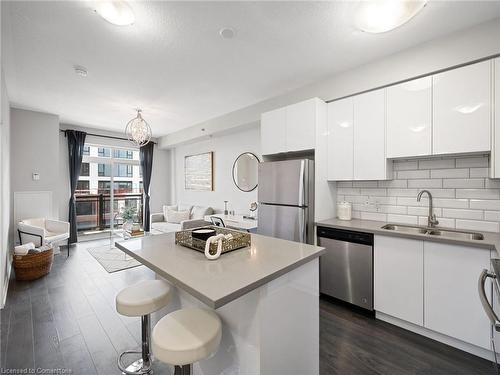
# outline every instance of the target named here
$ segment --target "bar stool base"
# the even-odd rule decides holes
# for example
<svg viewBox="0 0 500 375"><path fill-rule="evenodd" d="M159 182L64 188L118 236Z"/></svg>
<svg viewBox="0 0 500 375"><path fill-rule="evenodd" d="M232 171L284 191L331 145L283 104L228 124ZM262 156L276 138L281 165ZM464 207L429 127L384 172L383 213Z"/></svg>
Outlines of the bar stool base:
<svg viewBox="0 0 500 375"><path fill-rule="evenodd" d="M182 366L175 366L174 370L174 375L190 375L192 374L191 367L193 366L189 365L184 365Z"/></svg>
<svg viewBox="0 0 500 375"><path fill-rule="evenodd" d="M144 367L143 365L143 361L142 359L138 359L138 360L129 365L125 370L130 373L146 374L150 375L153 374L153 370L151 368L145 372L143 372ZM122 374L126 374L124 371Z"/></svg>

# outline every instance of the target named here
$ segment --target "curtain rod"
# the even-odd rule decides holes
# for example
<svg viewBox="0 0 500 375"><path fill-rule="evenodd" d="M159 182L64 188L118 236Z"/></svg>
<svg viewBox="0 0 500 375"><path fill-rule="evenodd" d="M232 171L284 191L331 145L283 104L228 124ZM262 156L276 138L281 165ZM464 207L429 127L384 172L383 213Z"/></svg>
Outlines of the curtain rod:
<svg viewBox="0 0 500 375"><path fill-rule="evenodd" d="M92 136L100 137L104 138L120 140L129 141L128 139L120 137L105 135L98 134L92 133L86 133L87 135ZM66 134L66 131L71 130L73 129L65 129L67 130L60 129L60 132L62 132ZM153 143L153 144L157 144L157 143L153 141L149 141Z"/></svg>

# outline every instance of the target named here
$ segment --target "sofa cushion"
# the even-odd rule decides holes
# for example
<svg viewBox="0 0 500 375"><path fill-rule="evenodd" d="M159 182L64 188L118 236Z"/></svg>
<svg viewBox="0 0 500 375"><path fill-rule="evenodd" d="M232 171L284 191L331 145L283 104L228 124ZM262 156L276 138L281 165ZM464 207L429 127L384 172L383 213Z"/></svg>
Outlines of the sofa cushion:
<svg viewBox="0 0 500 375"><path fill-rule="evenodd" d="M164 222L154 222L156 223L151 223L151 228L165 233L173 232L178 231L181 229L181 225L179 224Z"/></svg>
<svg viewBox="0 0 500 375"><path fill-rule="evenodd" d="M165 221L167 221L167 211L169 210L173 210L177 211L178 210L178 206L176 205L164 205L163 208L163 213Z"/></svg>
<svg viewBox="0 0 500 375"><path fill-rule="evenodd" d="M194 219L204 219L205 216L213 214L213 210L211 207L203 206L194 206L192 210L192 214L191 218Z"/></svg>
<svg viewBox="0 0 500 375"><path fill-rule="evenodd" d="M182 221L191 219L190 218L190 211L186 210L187 211L179 211L167 209L166 221L170 223L179 223Z"/></svg>
<svg viewBox="0 0 500 375"><path fill-rule="evenodd" d="M177 206L177 210L180 211L189 211L190 215L190 219L192 214L193 205L183 203L179 203Z"/></svg>

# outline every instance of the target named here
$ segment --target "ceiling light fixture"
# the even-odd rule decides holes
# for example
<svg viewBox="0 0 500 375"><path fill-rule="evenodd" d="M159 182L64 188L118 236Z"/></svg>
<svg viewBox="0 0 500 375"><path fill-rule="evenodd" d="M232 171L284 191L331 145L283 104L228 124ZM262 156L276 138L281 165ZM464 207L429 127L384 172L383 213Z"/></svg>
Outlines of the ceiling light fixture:
<svg viewBox="0 0 500 375"><path fill-rule="evenodd" d="M427 3L427 0L373 0L371 1L361 1L356 11L355 22L356 27L361 30L370 33L382 33L393 30L409 21L423 9Z"/></svg>
<svg viewBox="0 0 500 375"><path fill-rule="evenodd" d="M143 119L141 114L142 110L137 108L137 116L128 122L126 126L125 132L129 141L130 141L135 145L139 147L146 145L151 139L152 133L151 129L148 123Z"/></svg>
<svg viewBox="0 0 500 375"><path fill-rule="evenodd" d="M220 36L224 39L233 39L236 33L234 29L232 28L226 27L219 30L219 32Z"/></svg>
<svg viewBox="0 0 500 375"><path fill-rule="evenodd" d="M107 21L115 25L120 26L126 26L131 25L135 22L135 17L133 12L130 6L124 1L97 1L95 11L103 18Z"/></svg>

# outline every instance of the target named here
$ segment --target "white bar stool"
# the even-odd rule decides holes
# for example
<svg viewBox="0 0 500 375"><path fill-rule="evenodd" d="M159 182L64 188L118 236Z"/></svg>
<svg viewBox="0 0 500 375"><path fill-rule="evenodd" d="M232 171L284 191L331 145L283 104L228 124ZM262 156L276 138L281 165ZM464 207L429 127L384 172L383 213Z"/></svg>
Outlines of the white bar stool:
<svg viewBox="0 0 500 375"><path fill-rule="evenodd" d="M162 318L155 326L152 333L152 347L155 358L162 362L175 366L175 370L174 375L191 375L191 368L193 363L211 357L218 349L222 336L221 320L215 312L208 310L196 308L189 308L175 311Z"/></svg>
<svg viewBox="0 0 500 375"><path fill-rule="evenodd" d="M141 317L142 329L142 351L128 350L121 353L118 358L118 368L124 373L130 375L141 375L151 373L150 335L151 329L150 314L166 306L169 302L171 298L171 290L169 284L162 280L146 280L121 290L116 297L116 308L119 313L126 316L135 317ZM126 354L142 354L140 359L127 366L123 364L122 357Z"/></svg>

